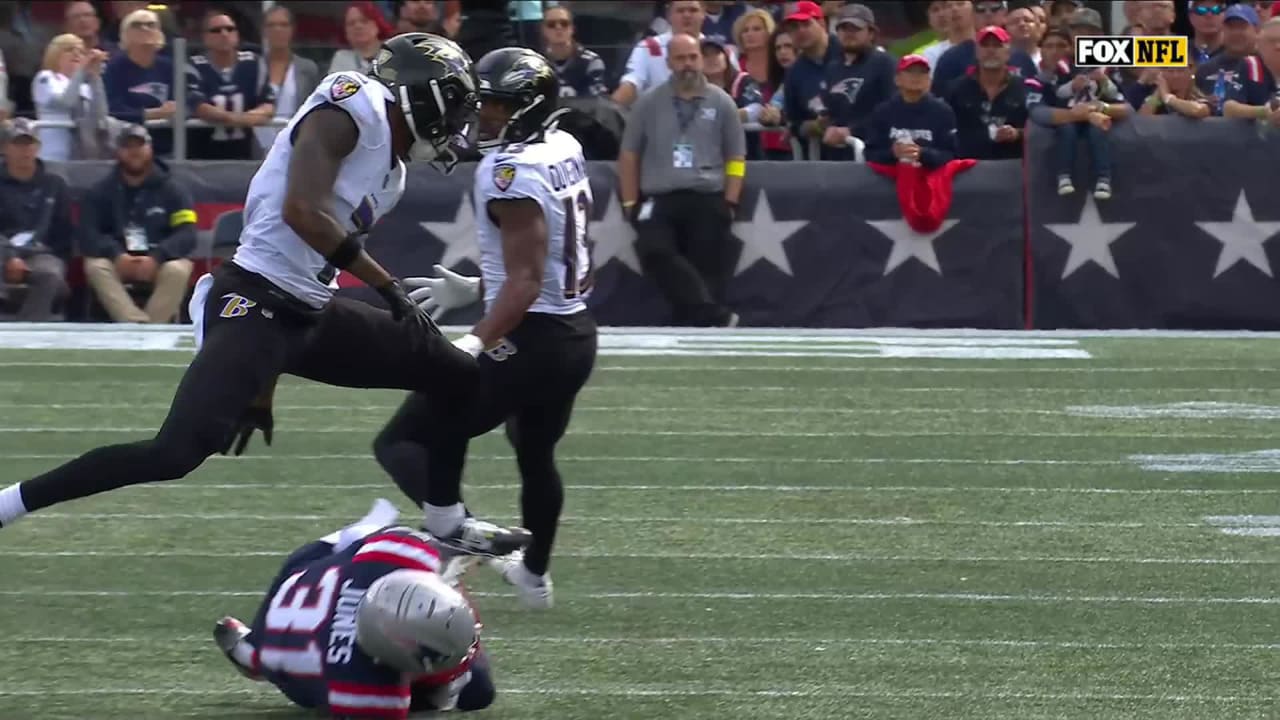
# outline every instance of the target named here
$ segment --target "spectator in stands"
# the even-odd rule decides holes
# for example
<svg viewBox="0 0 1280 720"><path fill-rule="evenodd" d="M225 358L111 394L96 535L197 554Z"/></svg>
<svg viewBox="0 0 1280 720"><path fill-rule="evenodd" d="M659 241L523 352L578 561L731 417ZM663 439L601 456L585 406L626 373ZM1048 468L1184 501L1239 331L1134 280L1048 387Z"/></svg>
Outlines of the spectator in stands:
<svg viewBox="0 0 1280 720"><path fill-rule="evenodd" d="M927 5L926 12L928 28L910 39L909 43L897 46L903 55L910 54L919 54L924 55L926 50L938 56L945 48L935 51L930 49L945 43L950 18L949 0L930 0Z"/></svg>
<svg viewBox="0 0 1280 720"><path fill-rule="evenodd" d="M23 10L18 3L2 3L0 7L0 51L3 55L9 82L7 98L13 103L15 113L28 114L34 109L31 94L32 82L40 67L41 59L40 49L44 44L32 38L29 26L17 22L19 13Z"/></svg>
<svg viewBox="0 0 1280 720"><path fill-rule="evenodd" d="M1240 65L1236 80L1229 89L1223 113L1225 117L1244 119L1255 119L1272 127L1280 127L1280 89L1277 85L1277 79L1280 75L1280 17L1271 17L1262 27L1259 34L1257 55L1248 57Z"/></svg>
<svg viewBox="0 0 1280 720"><path fill-rule="evenodd" d="M64 15L65 25L65 32L79 37L87 50L99 49L111 54L118 50L118 46L101 35L101 22L96 9L92 3L82 0L76 0L67 4Z"/></svg>
<svg viewBox="0 0 1280 720"><path fill-rule="evenodd" d="M712 37L704 37L701 42L701 49L703 57L703 73L709 83L725 91L735 101L740 121L744 123L758 123L764 106L764 102L758 86L750 76L731 63L726 48L727 44Z"/></svg>
<svg viewBox="0 0 1280 720"><path fill-rule="evenodd" d="M1078 10L1084 7L1084 0L1052 0L1049 2L1048 21L1048 25L1053 26L1064 25L1069 18Z"/></svg>
<svg viewBox="0 0 1280 720"><path fill-rule="evenodd" d="M188 84L197 118L216 126L188 130L190 158L211 160L249 160L253 153L253 136L250 129L270 123L275 114L275 96L265 67L257 53L239 50L239 33L235 21L225 12L214 10L206 13L202 21L205 52L191 57L188 69Z"/></svg>
<svg viewBox="0 0 1280 720"><path fill-rule="evenodd" d="M980 0L971 3L955 5L952 19L955 42L939 59L932 73L932 93L939 98L945 97L952 83L967 72L976 62L976 29L992 26L1003 27L1007 17L1005 3L997 0ZM1011 52L1010 65L1019 77L1033 77L1036 73L1036 65L1027 54L1015 49Z"/></svg>
<svg viewBox="0 0 1280 720"><path fill-rule="evenodd" d="M785 126L786 120L784 115L785 97L783 89L786 71L794 63L796 56L794 44L790 35L779 25L770 36L769 45L769 61L768 78L761 91L768 99L768 104L761 116L761 124L772 127ZM784 129L759 133L760 153L764 159L778 161L794 159L794 153L790 145L789 131Z"/></svg>
<svg viewBox="0 0 1280 720"><path fill-rule="evenodd" d="M637 225L636 251L646 275L656 284L673 307L673 321L679 325L708 326L736 326L738 317L724 305L725 288L733 273L737 242L729 232L734 212L740 197L745 169L745 137L732 98L705 80L699 43L692 35L677 34L668 42L669 81L643 95L636 104L627 123L618 162L619 192L626 215Z"/></svg>
<svg viewBox="0 0 1280 720"><path fill-rule="evenodd" d="M1150 36L1164 36L1173 34L1173 25L1176 19L1176 10L1174 0L1145 0L1139 15L1140 22L1144 34Z"/></svg>
<svg viewBox="0 0 1280 720"><path fill-rule="evenodd" d="M196 243L196 217L190 195L169 176L166 166L154 157L150 137L145 127L133 124L120 133L117 144L117 162L115 170L89 190L82 205L80 222L87 280L110 317L117 322L168 323L174 320L186 291L193 264L188 258ZM137 307L124 284L151 285L151 293L144 308Z"/></svg>
<svg viewBox="0 0 1280 720"><path fill-rule="evenodd" d="M891 165L895 163L910 163L930 169L941 167L955 157L955 139L956 127L954 113L948 105L930 92L930 74L927 62L922 56L909 55L901 59L896 66L895 82L899 93L875 108L868 132L865 156L868 163Z"/></svg>
<svg viewBox="0 0 1280 720"><path fill-rule="evenodd" d="M1070 33L1051 29L1042 43L1042 64L1055 62L1055 71L1027 81L1029 116L1038 123L1056 128L1055 161L1057 170L1059 195L1068 195L1076 192L1072 176L1079 137L1084 136L1091 153L1095 178L1093 195L1097 199L1110 199L1112 192L1111 180L1112 168L1108 133L1114 119L1126 118L1132 111L1131 105L1125 102L1114 84L1102 69L1083 70L1070 67L1068 60L1071 46ZM1064 47L1060 56L1057 46L1060 40Z"/></svg>
<svg viewBox="0 0 1280 720"><path fill-rule="evenodd" d="M1033 4L1029 8L1035 21L1034 30L1035 52L1033 58L1038 65L1039 61L1039 44L1049 26L1048 15L1043 5Z"/></svg>
<svg viewBox="0 0 1280 720"><path fill-rule="evenodd" d="M1031 7L1020 7L1009 11L1005 27L1011 39L1011 48L1020 52L1029 57L1034 65L1038 66L1040 58L1038 39L1037 20Z"/></svg>
<svg viewBox="0 0 1280 720"><path fill-rule="evenodd" d="M107 53L95 48L86 54L84 42L74 34L63 34L54 38L45 51L44 66L35 78L32 91L38 118L41 122L71 123L72 127L41 127L39 133L41 144L41 158L48 161L64 162L73 159L83 159L79 138L88 133L92 133L103 124L106 104L105 89L101 77ZM80 132L80 123L86 124L84 132Z"/></svg>
<svg viewBox="0 0 1280 720"><path fill-rule="evenodd" d="M560 93L562 97L605 97L609 95L606 80L606 67L599 55L576 42L573 17L569 9L563 6L553 6L544 11L542 23L542 33L545 55L555 71L560 81Z"/></svg>
<svg viewBox="0 0 1280 720"><path fill-rule="evenodd" d="M1191 40L1191 49L1197 63L1204 63L1216 56L1222 50L1224 17L1227 0L1191 0L1188 7L1189 18L1193 29Z"/></svg>
<svg viewBox="0 0 1280 720"><path fill-rule="evenodd" d="M115 44L119 49L123 50L125 29L124 20L138 10L149 10L155 13L158 22L157 27L166 41L160 45L160 55L172 59L168 40L182 34L178 27L175 13L169 11L169 6L165 4L131 0L112 0L106 6L108 10L105 17L108 19L106 41Z"/></svg>
<svg viewBox="0 0 1280 720"><path fill-rule="evenodd" d="M332 58L327 73L350 71L361 73L367 73L371 67L372 60L381 46L382 41L393 34L393 29L371 1L365 0L349 4L344 14L344 37L349 49L338 50Z"/></svg>
<svg viewBox="0 0 1280 720"><path fill-rule="evenodd" d="M977 71L957 79L952 85L946 99L955 114L957 157L981 159L1021 159L1023 152L1022 138L1027 118L1027 90L1022 80L1013 76L1008 67L1011 45L1010 33L997 26L990 26L978 32Z"/></svg>
<svg viewBox="0 0 1280 720"><path fill-rule="evenodd" d="M1220 115L1229 88L1236 78L1238 68L1243 60L1255 52L1260 18L1253 7L1242 3L1230 7L1224 15L1222 52L1196 68L1195 81L1198 88L1209 100L1214 113Z"/></svg>
<svg viewBox="0 0 1280 720"><path fill-rule="evenodd" d="M1155 90L1144 102L1138 113L1150 116L1159 115L1179 115L1191 119L1202 119L1209 116L1213 113L1209 99L1196 86L1194 79L1194 65L1186 67L1172 67L1160 69L1155 84Z"/></svg>
<svg viewBox="0 0 1280 720"><path fill-rule="evenodd" d="M440 21L437 4L434 0L400 0L398 4L397 13L396 33L423 32L441 35L445 34L444 29Z"/></svg>
<svg viewBox="0 0 1280 720"><path fill-rule="evenodd" d="M784 85L784 115L793 135L804 143L822 138L828 125L822 98L827 65L843 60L843 52L839 40L829 34L823 12L815 2L797 2L795 11L785 18L784 26L793 39L797 50L797 58L787 72Z"/></svg>
<svg viewBox="0 0 1280 720"><path fill-rule="evenodd" d="M738 18L732 29L734 44L739 48L738 67L754 81L760 93L762 105L757 122L765 126L778 126L782 120L781 107L772 105L771 101L779 85L771 84L771 37L776 28L772 16L765 10L758 8L750 8ZM756 160L765 159L768 150L778 150L785 158L790 159L790 150L784 134L780 131L764 131L747 135L748 157ZM780 66L776 81L781 82L782 72Z"/></svg>
<svg viewBox="0 0 1280 720"><path fill-rule="evenodd" d="M671 0L667 8L667 18L673 30L651 37L646 37L635 46L628 59L625 72L612 96L615 102L624 107L629 107L639 95L666 82L670 75L667 59L667 46L674 34L688 34L700 39L704 13L701 0Z"/></svg>
<svg viewBox="0 0 1280 720"><path fill-rule="evenodd" d="M872 112L895 92L895 60L886 52L877 47L878 31L873 12L866 5L850 4L841 9L836 21L837 34L843 55L840 60L829 63L825 73L821 98L827 124L822 137L821 158L825 160L853 160L861 157Z"/></svg>
<svg viewBox="0 0 1280 720"><path fill-rule="evenodd" d="M920 54L929 64L931 74L944 53L955 45L965 41L970 36L973 10L971 0L944 0L930 4L930 23L934 22L935 12L942 19L943 28L940 40L921 50Z"/></svg>
<svg viewBox="0 0 1280 720"><path fill-rule="evenodd" d="M121 21L121 53L110 59L103 74L111 117L134 124L155 120L170 120L177 110L173 97L174 70L172 62L159 54L166 41L157 15L149 10L143 9L132 12ZM167 155L172 149L172 129L158 129L154 135L154 152Z"/></svg>
<svg viewBox="0 0 1280 720"><path fill-rule="evenodd" d="M709 38L717 42L723 47L732 44L734 40L732 29L737 20L748 10L743 4L729 0L704 0L703 4L704 12L704 17L701 29L703 40Z"/></svg>
<svg viewBox="0 0 1280 720"><path fill-rule="evenodd" d="M0 263L3 267L4 286L26 285L26 293L16 313L16 320L45 321L54 319L54 306L66 294L65 269L72 253L73 229L68 186L61 176L47 171L38 156L40 145L33 121L19 117L10 123L4 139L4 166L0 170Z"/></svg>
<svg viewBox="0 0 1280 720"><path fill-rule="evenodd" d="M295 28L293 12L285 4L277 4L264 15L265 56L262 60L266 77L275 98L275 119L283 121L289 120L305 100L315 89L321 78L318 66L310 59L295 54L292 47ZM261 148L269 149L280 129L276 127L263 126L254 128L254 134Z"/></svg>

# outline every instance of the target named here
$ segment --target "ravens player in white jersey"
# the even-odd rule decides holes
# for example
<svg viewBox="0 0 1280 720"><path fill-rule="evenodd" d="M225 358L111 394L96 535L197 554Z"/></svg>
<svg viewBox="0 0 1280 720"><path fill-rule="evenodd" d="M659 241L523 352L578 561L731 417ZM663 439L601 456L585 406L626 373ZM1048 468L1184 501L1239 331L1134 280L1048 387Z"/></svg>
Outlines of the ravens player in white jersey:
<svg viewBox="0 0 1280 720"><path fill-rule="evenodd" d="M251 679L272 683L294 704L346 720L360 718L400 720L420 711L481 710L494 702L495 690L475 611L426 537L409 528L394 526L396 511L386 500L379 500L364 519L292 552L268 590L250 626L230 616L215 624L214 640L239 673Z"/></svg>
<svg viewBox="0 0 1280 720"><path fill-rule="evenodd" d="M185 477L215 452L242 451L254 429L261 429L268 443L272 429L271 399L278 376L285 373L344 387L409 389L432 393L444 407L455 407L478 376L476 359L447 342L427 313L410 300L406 288L365 252L361 239L373 222L396 206L405 186L404 159L417 158L452 166L451 142L473 122L478 105L472 61L455 43L434 35L416 33L392 37L377 54L372 76L341 72L325 78L278 137L251 182L245 209L245 226L234 258L198 283L192 310L199 349L179 385L167 417L153 439L98 448L38 477L0 490L0 525L8 525L29 512L125 486ZM336 272L343 268L381 293L391 311L334 295Z"/></svg>
<svg viewBox="0 0 1280 720"><path fill-rule="evenodd" d="M521 505L524 525L532 534L527 551L512 556L501 568L527 605L548 608L552 601L548 566L563 499L562 482L554 461L555 447L567 428L576 395L589 378L597 352L596 325L584 301L593 280L588 226L593 199L581 146L571 135L555 128L558 79L543 56L524 48L503 48L486 54L476 65L480 96L479 147L487 153L476 172L474 191L482 277L465 278L438 267L442 277L413 292L415 299L446 309L468 304L483 296L486 312L477 325L455 344L478 357L482 380L461 415L451 415L435 396L419 393L411 394L374 443L377 459L411 499L425 507L425 530L460 552L475 551L467 527L478 523L466 517L460 486L468 440L505 423L522 479Z"/></svg>

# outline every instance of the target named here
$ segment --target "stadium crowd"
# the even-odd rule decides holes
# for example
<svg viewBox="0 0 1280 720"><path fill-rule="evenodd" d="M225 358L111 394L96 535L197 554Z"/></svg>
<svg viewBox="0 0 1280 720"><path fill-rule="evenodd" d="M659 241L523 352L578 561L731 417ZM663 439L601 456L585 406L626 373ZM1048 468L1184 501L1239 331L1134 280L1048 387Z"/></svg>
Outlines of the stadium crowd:
<svg viewBox="0 0 1280 720"><path fill-rule="evenodd" d="M1017 159L1023 154L1027 122L1054 128L1058 193L1073 194L1076 149L1087 146L1093 171L1087 187L1099 201L1112 196L1108 130L1133 114L1240 118L1280 127L1280 1L1147 0L1122 2L1126 27L1115 27L1081 0L935 0L925 3L765 2L676 0L653 3L524 2L399 0L350 2L75 2L0 2L0 117L7 119L0 196L0 309L19 319L52 319L67 290L63 277L73 254L87 258L85 276L107 316L118 321L172 322L180 309L173 290L188 283L195 212L187 192L169 179L166 162L174 153L174 118L201 120L185 130L185 157L198 160L256 160L323 75L334 71L366 72L382 40L399 32L428 31L452 37L475 58L496 47L522 43L546 54L559 76L563 103L576 110L564 123L582 138L590 159L618 158L629 114L643 97L664 87L672 73L668 49L674 36L696 37L701 75L731 98L745 133L745 160L818 160L939 167L956 158ZM1191 52L1189 68L1101 71L1076 68L1072 38L1079 34L1173 35L1185 21ZM83 198L75 223L65 180L44 168L44 161L114 159L118 169ZM182 36L191 46L185 57L175 57L173 40ZM928 27L911 27L913 15Z"/></svg>

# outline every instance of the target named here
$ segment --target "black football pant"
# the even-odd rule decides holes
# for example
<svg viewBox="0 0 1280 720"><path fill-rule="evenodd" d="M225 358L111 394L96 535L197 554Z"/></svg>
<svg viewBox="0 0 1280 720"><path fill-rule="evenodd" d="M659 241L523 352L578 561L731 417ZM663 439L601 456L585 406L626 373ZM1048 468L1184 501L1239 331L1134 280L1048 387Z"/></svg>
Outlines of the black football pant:
<svg viewBox="0 0 1280 720"><path fill-rule="evenodd" d="M345 387L410 389L434 395L443 408L453 408L452 400L464 396L477 377L476 364L446 339L394 321L389 312L358 301L337 297L319 311L307 307L261 277L228 263L219 268L203 310L204 341L179 384L166 419L153 439L99 448L20 485L23 502L28 512L129 485L181 478L195 470L207 457L224 449L245 410L284 373L328 384Z"/></svg>
<svg viewBox="0 0 1280 720"><path fill-rule="evenodd" d="M653 205L647 218L636 222L637 239L635 247L644 273L658 288L672 307L672 323L678 326L724 326L732 313L725 305L726 290L738 257L737 244L731 233L731 214L722 194L687 191L676 191L651 197Z"/></svg>
<svg viewBox="0 0 1280 720"><path fill-rule="evenodd" d="M410 395L375 440L374 455L404 493L416 504L447 506L461 502L461 483L469 439L489 432L505 421L506 436L514 450L522 481L521 504L523 525L533 536L524 558L529 570L542 575L547 569L563 503L563 484L554 461L555 448L568 426L576 396L591 375L597 348L596 326L589 312L566 316L529 313L501 348L479 356L479 380L473 387L473 397L461 408L448 408L437 396L421 392Z"/></svg>

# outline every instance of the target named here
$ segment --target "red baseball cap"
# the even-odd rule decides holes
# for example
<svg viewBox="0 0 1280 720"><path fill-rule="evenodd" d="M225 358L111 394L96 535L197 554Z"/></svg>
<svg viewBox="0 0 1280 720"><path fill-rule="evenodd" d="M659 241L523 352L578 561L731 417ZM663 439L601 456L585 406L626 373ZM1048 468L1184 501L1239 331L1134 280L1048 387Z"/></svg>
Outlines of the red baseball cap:
<svg viewBox="0 0 1280 720"><path fill-rule="evenodd" d="M1270 11L1270 16L1274 18L1275 17L1280 17L1280 0L1279 0L1273 4Z"/></svg>
<svg viewBox="0 0 1280 720"><path fill-rule="evenodd" d="M820 22L825 22L825 17L821 6L814 2L806 0L796 3L795 11L784 18L784 22L806 22L812 20L816 20Z"/></svg>
<svg viewBox="0 0 1280 720"><path fill-rule="evenodd" d="M1003 44L1008 44L1012 40L1009 34L1004 28L993 25L980 29L976 35L976 40L979 45L988 38L995 37Z"/></svg>
<svg viewBox="0 0 1280 720"><path fill-rule="evenodd" d="M926 71L930 69L929 61L923 56L918 54L910 54L901 58L897 65L897 72L902 72L914 67L923 67Z"/></svg>

